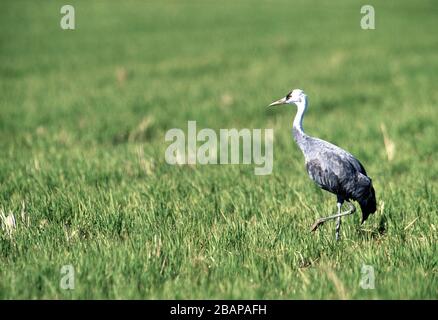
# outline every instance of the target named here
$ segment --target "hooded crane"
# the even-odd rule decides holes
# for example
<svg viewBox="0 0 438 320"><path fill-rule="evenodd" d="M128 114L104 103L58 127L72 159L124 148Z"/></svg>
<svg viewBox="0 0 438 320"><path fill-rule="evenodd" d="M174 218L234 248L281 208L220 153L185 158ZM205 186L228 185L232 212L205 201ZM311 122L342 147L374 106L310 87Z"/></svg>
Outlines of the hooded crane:
<svg viewBox="0 0 438 320"><path fill-rule="evenodd" d="M361 208L362 214L362 224L368 217L368 216L376 211L376 204L375 191L373 187L371 178L367 176L367 174L362 164L353 155L337 146L326 141L305 134L302 125L303 117L308 105L306 93L299 89L295 89L282 98L270 104L269 107L286 104L295 104L297 107L297 112L293 124L293 129L292 131L294 139L303 153L305 158L306 169L310 177L319 187L336 195L337 197L337 214L318 219L312 226L311 231L315 231L318 227L328 220L337 219L336 228L336 240L339 240L340 236L341 217L352 214L357 210L350 200L354 200L358 202ZM349 208L346 212L340 212L344 202L348 202Z"/></svg>

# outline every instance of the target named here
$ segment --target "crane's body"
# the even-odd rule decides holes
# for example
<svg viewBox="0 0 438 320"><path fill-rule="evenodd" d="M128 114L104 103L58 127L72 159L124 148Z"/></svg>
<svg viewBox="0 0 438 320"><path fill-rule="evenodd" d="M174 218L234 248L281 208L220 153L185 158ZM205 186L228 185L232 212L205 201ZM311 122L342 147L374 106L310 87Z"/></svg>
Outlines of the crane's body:
<svg viewBox="0 0 438 320"><path fill-rule="evenodd" d="M303 117L307 107L307 97L301 89L295 89L289 93L286 97L272 103L270 106L285 104L295 104L298 108L297 113L294 119L292 132L295 140L304 155L306 167L309 176L319 187L336 195L338 211L337 214L324 218L318 219L312 227L312 231L316 230L321 224L328 220L337 219L336 234L336 239L339 239L341 217L355 212L355 207L351 204L350 199L359 202L362 212L362 224L368 217L368 216L376 211L376 200L371 178L367 176L367 174L362 164L353 155L337 146L321 139L309 136L305 134L302 126ZM342 213L340 209L346 200L350 206L350 210Z"/></svg>

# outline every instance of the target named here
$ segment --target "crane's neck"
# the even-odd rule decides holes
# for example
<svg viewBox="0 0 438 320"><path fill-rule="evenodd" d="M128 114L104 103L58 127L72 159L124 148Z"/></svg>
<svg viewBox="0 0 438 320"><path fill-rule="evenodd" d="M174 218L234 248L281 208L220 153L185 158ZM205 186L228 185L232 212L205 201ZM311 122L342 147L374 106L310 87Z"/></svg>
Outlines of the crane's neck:
<svg viewBox="0 0 438 320"><path fill-rule="evenodd" d="M304 146L305 140L307 136L304 132L302 122L303 124L303 120L304 114L307 108L307 97L304 97L301 101L296 103L297 108L297 112L293 122L293 135L295 140L302 151L304 152Z"/></svg>
<svg viewBox="0 0 438 320"><path fill-rule="evenodd" d="M303 126L302 125L304 114L307 108L307 97L304 97L301 101L296 103L297 108L297 112L293 122L293 128L304 134Z"/></svg>

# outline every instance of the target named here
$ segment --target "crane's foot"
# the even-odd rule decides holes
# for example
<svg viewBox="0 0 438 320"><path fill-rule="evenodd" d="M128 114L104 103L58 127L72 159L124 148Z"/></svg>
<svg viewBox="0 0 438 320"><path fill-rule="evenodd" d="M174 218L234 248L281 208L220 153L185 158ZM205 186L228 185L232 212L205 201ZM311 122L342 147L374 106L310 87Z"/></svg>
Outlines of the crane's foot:
<svg viewBox="0 0 438 320"><path fill-rule="evenodd" d="M312 232L316 231L319 227L320 225L325 224L323 223L327 220L325 218L321 218L319 219L313 224L311 228L311 232Z"/></svg>
<svg viewBox="0 0 438 320"><path fill-rule="evenodd" d="M341 213L340 210L340 206L338 206L338 214L323 218L319 218L312 226L311 228L311 232L313 232L317 230L323 223L329 220L336 219L337 219L336 230L336 240L340 240L340 233L341 217L352 214L357 210L351 202L347 201L350 207L350 210Z"/></svg>

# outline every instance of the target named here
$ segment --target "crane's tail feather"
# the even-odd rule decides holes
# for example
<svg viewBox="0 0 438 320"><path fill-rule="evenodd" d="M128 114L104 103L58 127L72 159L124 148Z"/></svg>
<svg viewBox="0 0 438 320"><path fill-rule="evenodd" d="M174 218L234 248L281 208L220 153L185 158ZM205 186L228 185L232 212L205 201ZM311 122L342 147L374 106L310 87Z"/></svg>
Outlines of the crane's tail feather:
<svg viewBox="0 0 438 320"><path fill-rule="evenodd" d="M361 223L364 223L365 220L367 220L368 216L373 213L377 210L376 206L376 202L375 191L372 185L371 184L370 190L363 198L358 201L360 205L362 213L362 219Z"/></svg>

